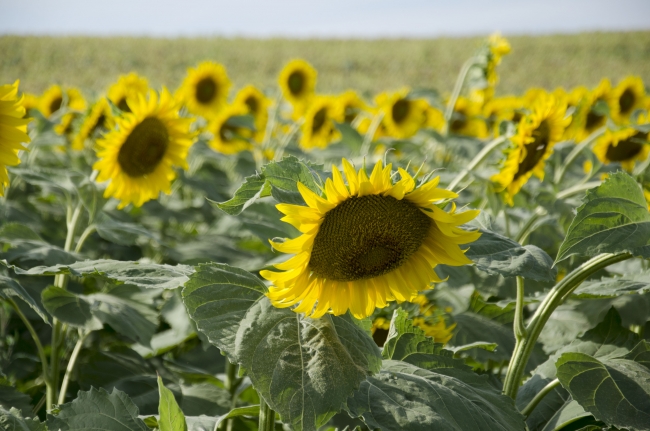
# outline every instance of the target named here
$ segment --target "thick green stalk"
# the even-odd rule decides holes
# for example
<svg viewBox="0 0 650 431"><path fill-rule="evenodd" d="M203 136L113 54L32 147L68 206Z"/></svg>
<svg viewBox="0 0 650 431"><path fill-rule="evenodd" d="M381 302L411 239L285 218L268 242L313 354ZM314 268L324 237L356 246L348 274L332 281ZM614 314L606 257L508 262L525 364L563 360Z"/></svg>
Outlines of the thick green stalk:
<svg viewBox="0 0 650 431"><path fill-rule="evenodd" d="M492 151L508 139L504 136L500 136L487 144L483 148L472 160L450 183L446 189L454 191L452 190L460 183L465 179L467 175L477 167Z"/></svg>
<svg viewBox="0 0 650 431"><path fill-rule="evenodd" d="M224 384L225 388L230 394L231 399L231 403L230 410L236 408L236 402L237 398L236 393L240 385L242 380L237 377L238 371L238 365L231 363L226 357L226 361L225 370L226 378ZM229 431L233 431L234 421L229 418L224 421L219 425L219 429Z"/></svg>
<svg viewBox="0 0 650 431"><path fill-rule="evenodd" d="M516 340L520 340L526 337L526 328L525 328L523 312L524 306L524 281L523 277L519 276L516 279L517 294L515 308L514 320L513 324L513 328Z"/></svg>
<svg viewBox="0 0 650 431"><path fill-rule="evenodd" d="M275 424L275 413L260 395L260 412L258 426L258 431L273 431Z"/></svg>
<svg viewBox="0 0 650 431"><path fill-rule="evenodd" d="M612 264L631 258L631 254L627 253L615 254L606 253L597 256L584 263L574 270L556 285L551 290L539 306L527 327L525 336L516 340L516 344L504 382L503 393L515 399L523 377L525 369L534 347L541 332L551 315L582 282L594 273ZM518 302L520 293L518 289Z"/></svg>
<svg viewBox="0 0 650 431"><path fill-rule="evenodd" d="M76 364L76 361L86 338L89 333L85 333L85 334L80 331L78 340L71 354L66 370L59 394L58 404L62 404L65 402L65 398L70 378Z"/></svg>

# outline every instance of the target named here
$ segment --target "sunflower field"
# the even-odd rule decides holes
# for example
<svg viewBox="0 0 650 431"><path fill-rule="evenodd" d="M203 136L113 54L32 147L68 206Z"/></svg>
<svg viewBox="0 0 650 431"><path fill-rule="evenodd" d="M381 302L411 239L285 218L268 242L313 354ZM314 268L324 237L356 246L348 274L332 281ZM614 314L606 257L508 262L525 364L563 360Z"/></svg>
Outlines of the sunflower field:
<svg viewBox="0 0 650 431"><path fill-rule="evenodd" d="M208 431L219 430L351 430L539 431L650 430L650 97L641 78L633 75L614 83L605 77L595 88L528 89L524 94L497 97L498 66L511 49L506 39L494 34L464 63L450 95L425 88L390 88L369 100L352 89L341 94L319 94L317 70L304 60L291 60L278 74L278 86L261 90L250 84L235 92L225 66L209 60L190 68L178 89L152 88L145 77L132 73L121 76L92 101L76 89L53 85L41 95L22 93L18 81L0 87L0 430Z"/></svg>

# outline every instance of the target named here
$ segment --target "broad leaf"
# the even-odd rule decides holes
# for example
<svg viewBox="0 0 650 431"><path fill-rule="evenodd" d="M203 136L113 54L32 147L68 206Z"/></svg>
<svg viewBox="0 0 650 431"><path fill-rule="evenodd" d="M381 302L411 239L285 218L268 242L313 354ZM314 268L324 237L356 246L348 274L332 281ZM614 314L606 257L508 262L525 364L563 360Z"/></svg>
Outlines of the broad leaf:
<svg viewBox="0 0 650 431"><path fill-rule="evenodd" d="M590 355L579 353L565 353L556 361L558 379L562 385L583 408L593 414L595 418L611 425L643 431L650 430L650 370L642 365L627 359L611 359L604 363Z"/></svg>
<svg viewBox="0 0 650 431"><path fill-rule="evenodd" d="M559 406L543 428L531 428L531 431L538 429L545 431L554 431L563 429L563 428L580 420L584 420L588 418L593 418L591 414L583 409L577 402L569 397L566 401ZM542 407L541 405L536 408Z"/></svg>
<svg viewBox="0 0 650 431"><path fill-rule="evenodd" d="M173 393L163 385L162 377L158 376L158 383L160 400L159 403L159 412L158 427L160 431L187 431L187 426L184 415L174 397Z"/></svg>
<svg viewBox="0 0 650 431"><path fill-rule="evenodd" d="M260 173L246 178L244 183L239 188L231 199L222 203L212 202L214 204L221 210L230 215L237 215L252 204L261 197L268 196L270 193L270 185L266 184L266 180Z"/></svg>
<svg viewBox="0 0 650 431"><path fill-rule="evenodd" d="M17 297L21 299L31 307L46 323L49 322L48 317L45 311L23 287L18 281L6 276L0 274L0 298Z"/></svg>
<svg viewBox="0 0 650 431"><path fill-rule="evenodd" d="M157 241L157 237L140 225L115 220L105 213L100 213L95 220L95 228L100 237L111 242L122 245L134 245L139 237L146 237Z"/></svg>
<svg viewBox="0 0 650 431"><path fill-rule="evenodd" d="M222 264L199 265L183 290L183 299L191 316L210 342L226 353L232 362L241 364L262 397L296 430L315 430L342 408L347 398L367 376L378 370L380 365L380 352L368 334L349 316L326 316L319 319L310 319L286 309L274 308L264 294L266 288L258 278L248 272Z"/></svg>
<svg viewBox="0 0 650 431"><path fill-rule="evenodd" d="M0 409L10 410L12 408L22 411L25 414L30 414L32 410L31 402L31 398L27 395L19 391L15 388L9 385L4 379L0 379Z"/></svg>
<svg viewBox="0 0 650 431"><path fill-rule="evenodd" d="M488 273L508 277L520 276L535 280L555 280L556 270L553 266L553 260L548 254L536 246L530 245L522 246L509 238L488 230L480 229L481 237L474 242L470 244L466 256L474 262L477 268Z"/></svg>
<svg viewBox="0 0 650 431"><path fill-rule="evenodd" d="M582 299L585 298L610 298L628 294L641 294L650 292L650 272L638 274L632 274L621 277L604 277L600 280L587 281L583 283L574 291L572 296Z"/></svg>
<svg viewBox="0 0 650 431"><path fill-rule="evenodd" d="M47 431L48 429L45 423L41 423L37 417L32 418L24 417L20 410L14 408L6 409L0 406L0 429L7 431Z"/></svg>
<svg viewBox="0 0 650 431"><path fill-rule="evenodd" d="M16 223L7 223L0 228L0 242L8 243L11 247L5 251L0 253L0 258L4 259L11 264L25 266L31 266L40 264L51 265L59 263L72 263L79 260L79 256L54 245L50 244L43 239L35 232L27 226Z"/></svg>
<svg viewBox="0 0 650 431"><path fill-rule="evenodd" d="M59 287L50 286L42 291L42 299L43 305L50 314L62 322L72 326L90 331L97 330L103 328L102 322L92 313L90 304L85 297L63 289Z"/></svg>
<svg viewBox="0 0 650 431"><path fill-rule="evenodd" d="M572 255L587 256L593 256L603 253L611 253L628 252L648 258L650 254L650 213L641 188L633 178L623 171L612 175L601 185L587 192L584 204L578 208L577 214L570 226L566 237L559 250L556 262L561 261Z"/></svg>
<svg viewBox="0 0 650 431"><path fill-rule="evenodd" d="M150 431L142 420L138 418L138 408L125 393L115 389L109 394L106 390L92 388L87 392L80 391L77 398L71 402L59 406L59 412L55 415L48 414L47 425L49 429L64 431L81 430L126 431Z"/></svg>
<svg viewBox="0 0 650 431"><path fill-rule="evenodd" d="M479 376L471 372L457 369L444 368L444 374L422 369L403 362L389 360L384 362L381 371L362 383L360 388L348 401L348 409L353 416L361 416L370 429L381 428L382 431L419 431L442 430L465 431L469 430L482 431L508 430L519 431L524 429L524 419L515 408L511 399L500 394L488 381L487 376Z"/></svg>
<svg viewBox="0 0 650 431"><path fill-rule="evenodd" d="M650 344L647 340L642 340L628 353L622 358L631 360L645 366L650 370Z"/></svg>

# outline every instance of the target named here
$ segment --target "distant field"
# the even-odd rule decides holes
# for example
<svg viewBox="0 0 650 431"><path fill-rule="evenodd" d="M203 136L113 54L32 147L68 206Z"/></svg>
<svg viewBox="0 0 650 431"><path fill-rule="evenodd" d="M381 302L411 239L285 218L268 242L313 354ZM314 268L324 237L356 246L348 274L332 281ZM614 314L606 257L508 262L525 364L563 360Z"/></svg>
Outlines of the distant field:
<svg viewBox="0 0 650 431"><path fill-rule="evenodd" d="M173 89L180 83L188 67L206 59L224 63L237 88L251 82L264 88L275 85L276 76L286 61L300 57L312 62L319 72L317 89L321 92L337 92L351 88L370 94L403 86L436 88L444 92L450 91L459 68L480 42L480 38L444 38L425 40L344 40L234 39L216 38L180 39L60 37L28 37L2 36L0 42L0 83L7 83L19 78L24 91L40 92L52 83L78 86L88 94L100 92L120 74L135 71L149 78L154 87L165 85ZM646 83L650 83L650 32L629 32L625 33L590 33L533 37L528 36L510 37L512 53L504 59L500 69L499 93L518 93L533 85L550 89L560 86L570 87L579 84L594 85L603 77L610 77L615 81L628 74L640 75Z"/></svg>

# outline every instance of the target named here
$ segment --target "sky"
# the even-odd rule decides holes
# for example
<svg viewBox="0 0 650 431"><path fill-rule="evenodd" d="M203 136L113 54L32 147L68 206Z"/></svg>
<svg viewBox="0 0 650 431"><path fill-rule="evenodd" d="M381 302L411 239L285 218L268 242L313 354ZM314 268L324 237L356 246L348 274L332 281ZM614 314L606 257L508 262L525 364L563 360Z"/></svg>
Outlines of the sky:
<svg viewBox="0 0 650 431"><path fill-rule="evenodd" d="M595 31L650 30L650 0L367 0L95 0L0 0L0 34L39 35L68 35L182 37L210 36L249 37L346 38L468 36L485 34L499 31L506 35L568 33Z"/></svg>

